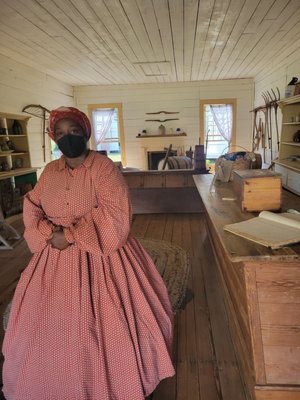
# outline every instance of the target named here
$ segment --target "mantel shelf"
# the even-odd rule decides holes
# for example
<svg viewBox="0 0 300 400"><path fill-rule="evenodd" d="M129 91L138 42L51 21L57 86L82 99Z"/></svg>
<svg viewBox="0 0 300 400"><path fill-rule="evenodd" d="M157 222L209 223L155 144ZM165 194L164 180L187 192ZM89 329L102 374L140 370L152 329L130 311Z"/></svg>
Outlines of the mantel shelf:
<svg viewBox="0 0 300 400"><path fill-rule="evenodd" d="M181 133L179 134L173 134L157 135L144 135L136 136L136 138L145 138L147 139L157 137L180 137L187 136L187 134L185 133Z"/></svg>

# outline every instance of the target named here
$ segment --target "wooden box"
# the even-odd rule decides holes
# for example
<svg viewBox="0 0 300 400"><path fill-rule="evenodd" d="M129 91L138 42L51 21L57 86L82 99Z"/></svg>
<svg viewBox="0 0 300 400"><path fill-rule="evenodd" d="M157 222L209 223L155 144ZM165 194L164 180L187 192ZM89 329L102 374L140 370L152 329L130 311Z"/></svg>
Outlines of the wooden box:
<svg viewBox="0 0 300 400"><path fill-rule="evenodd" d="M275 211L281 209L282 195L282 189L281 174L273 171L260 169L253 169L251 170L238 170L234 171L233 181L234 189L237 199L241 206L242 211L247 211L251 212L256 211L271 210Z"/></svg>

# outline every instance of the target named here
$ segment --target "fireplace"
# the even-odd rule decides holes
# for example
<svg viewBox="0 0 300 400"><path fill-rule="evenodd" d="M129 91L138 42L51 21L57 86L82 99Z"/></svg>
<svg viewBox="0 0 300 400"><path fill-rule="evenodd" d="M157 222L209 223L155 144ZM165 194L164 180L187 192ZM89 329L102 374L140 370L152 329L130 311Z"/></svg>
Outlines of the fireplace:
<svg viewBox="0 0 300 400"><path fill-rule="evenodd" d="M148 162L148 170L157 170L158 168L159 161L165 158L167 152L166 150L164 151L149 151L147 152ZM169 155L171 156L175 156L177 155L177 151L176 150L172 150Z"/></svg>

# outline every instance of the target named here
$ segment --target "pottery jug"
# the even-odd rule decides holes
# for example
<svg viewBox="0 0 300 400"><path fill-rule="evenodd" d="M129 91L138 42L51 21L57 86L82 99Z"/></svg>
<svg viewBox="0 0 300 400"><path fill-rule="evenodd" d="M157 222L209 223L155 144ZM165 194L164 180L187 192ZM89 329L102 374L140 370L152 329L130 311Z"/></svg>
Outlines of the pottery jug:
<svg viewBox="0 0 300 400"><path fill-rule="evenodd" d="M166 131L166 130L165 126L161 124L158 129L159 136L160 135L165 135Z"/></svg>

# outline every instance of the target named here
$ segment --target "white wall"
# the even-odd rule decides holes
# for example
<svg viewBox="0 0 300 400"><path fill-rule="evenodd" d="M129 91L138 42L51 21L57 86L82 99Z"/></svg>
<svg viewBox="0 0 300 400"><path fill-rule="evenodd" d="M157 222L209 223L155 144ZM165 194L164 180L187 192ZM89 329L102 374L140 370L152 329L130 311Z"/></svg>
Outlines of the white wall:
<svg viewBox="0 0 300 400"><path fill-rule="evenodd" d="M32 68L13 61L1 55L0 56L0 111L9 113L22 114L23 107L30 104L39 104L50 110L62 105L74 105L73 92L72 87ZM36 117L31 117L28 126L30 150L32 166L37 167L44 167L42 148L42 120ZM50 153L48 136L46 138L46 149L47 163L50 159Z"/></svg>
<svg viewBox="0 0 300 400"><path fill-rule="evenodd" d="M160 150L172 143L174 147L184 147L183 151L199 143L199 99L237 98L237 144L250 149L252 137L252 122L250 110L253 106L254 83L252 79L235 79L237 80L208 81L181 83L126 85L102 86L78 86L74 88L76 104L82 111L87 112L89 104L123 103L123 112L127 166L142 168L146 168L146 150ZM156 112L161 110L168 111L179 111L178 115L173 115L174 119L179 117L179 121L165 122L167 131L171 128L175 129L179 127L188 134L186 138L166 138L136 139L137 134L144 129L155 134L160 123L145 122L146 119L163 119L172 117L165 114L158 115L158 117L146 115L147 112Z"/></svg>
<svg viewBox="0 0 300 400"><path fill-rule="evenodd" d="M267 71L259 76L255 78L255 108L264 104L262 93L271 92L271 88L277 93L276 86L280 92L281 100L285 95L285 87L294 76L300 80L300 57L298 52L287 57L284 64L278 65L274 72L270 74ZM272 124L273 160L277 157L278 153L277 140L277 134L276 130L274 109L272 109ZM281 131L281 120L282 120L280 108L278 108L278 116L279 138ZM266 148L266 165L270 165L270 149ZM257 122L261 117L264 122L264 116L262 112L260 112L257 117Z"/></svg>

